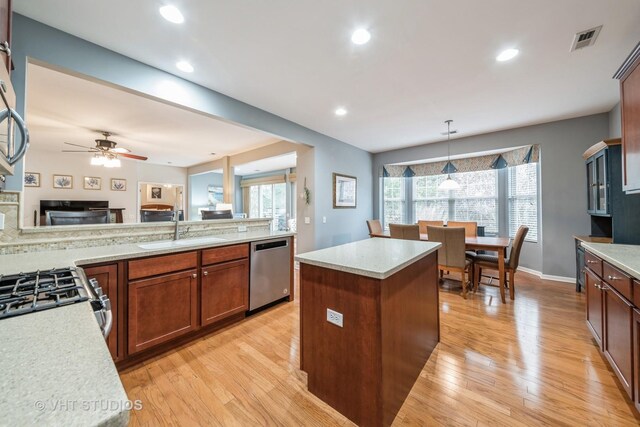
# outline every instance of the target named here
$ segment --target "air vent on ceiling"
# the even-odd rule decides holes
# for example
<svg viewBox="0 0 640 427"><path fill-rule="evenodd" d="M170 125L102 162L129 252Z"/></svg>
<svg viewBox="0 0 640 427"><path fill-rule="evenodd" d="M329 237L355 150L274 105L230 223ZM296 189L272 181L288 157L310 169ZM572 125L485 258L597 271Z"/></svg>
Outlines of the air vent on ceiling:
<svg viewBox="0 0 640 427"><path fill-rule="evenodd" d="M570 51L574 51L580 49L590 46L594 44L597 38L602 27L602 25L577 33L574 38Z"/></svg>

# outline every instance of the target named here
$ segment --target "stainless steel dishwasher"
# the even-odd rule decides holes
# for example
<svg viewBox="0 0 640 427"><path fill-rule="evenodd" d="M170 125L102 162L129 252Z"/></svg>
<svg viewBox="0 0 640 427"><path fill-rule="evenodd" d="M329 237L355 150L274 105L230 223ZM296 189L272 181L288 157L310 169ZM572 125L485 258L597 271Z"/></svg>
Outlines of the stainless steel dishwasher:
<svg viewBox="0 0 640 427"><path fill-rule="evenodd" d="M289 237L274 239L251 242L250 280L249 307L250 311L254 310L282 298L289 296L290 278L290 262L291 250Z"/></svg>

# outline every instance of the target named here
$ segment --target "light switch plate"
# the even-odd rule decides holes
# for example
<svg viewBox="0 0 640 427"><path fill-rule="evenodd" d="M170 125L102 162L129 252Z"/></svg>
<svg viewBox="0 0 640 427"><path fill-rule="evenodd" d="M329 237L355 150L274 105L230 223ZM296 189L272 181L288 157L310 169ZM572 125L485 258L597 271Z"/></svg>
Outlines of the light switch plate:
<svg viewBox="0 0 640 427"><path fill-rule="evenodd" d="M304 217L304 223L306 224L310 224L311 220L310 217Z"/></svg>
<svg viewBox="0 0 640 427"><path fill-rule="evenodd" d="M343 327L343 314L327 308L327 321L339 327Z"/></svg>

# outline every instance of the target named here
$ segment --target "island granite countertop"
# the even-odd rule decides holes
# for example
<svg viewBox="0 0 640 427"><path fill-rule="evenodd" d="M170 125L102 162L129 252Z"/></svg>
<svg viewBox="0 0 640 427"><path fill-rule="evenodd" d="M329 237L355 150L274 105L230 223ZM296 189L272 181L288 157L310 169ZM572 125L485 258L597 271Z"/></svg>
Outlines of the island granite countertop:
<svg viewBox="0 0 640 427"><path fill-rule="evenodd" d="M595 243L581 242L581 245L590 252L630 275L640 280L640 245L627 245L617 244Z"/></svg>
<svg viewBox="0 0 640 427"><path fill-rule="evenodd" d="M40 424L45 425L88 425L127 426L130 411L138 403L129 401L89 303L84 302L0 320L0 366L4 367L0 379L2 424L23 425ZM106 246L5 255L0 255L0 275L85 265L194 250L295 235L289 232L255 231L211 236L220 240L203 242L201 236L194 238L192 245L187 238L183 240L184 245L165 248L145 249L136 244Z"/></svg>
<svg viewBox="0 0 640 427"><path fill-rule="evenodd" d="M411 264L435 251L442 246L439 242L433 242L380 238L370 238L368 239L297 255L295 258L298 262L383 280Z"/></svg>

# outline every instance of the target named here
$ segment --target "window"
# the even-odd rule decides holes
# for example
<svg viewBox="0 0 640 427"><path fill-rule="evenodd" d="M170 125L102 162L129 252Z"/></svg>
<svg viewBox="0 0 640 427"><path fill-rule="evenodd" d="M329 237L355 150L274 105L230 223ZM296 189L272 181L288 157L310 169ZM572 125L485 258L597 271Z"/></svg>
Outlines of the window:
<svg viewBox="0 0 640 427"><path fill-rule="evenodd" d="M384 202L383 207L383 223L386 230L390 223L405 223L405 178L397 177L388 177L383 179L383 198Z"/></svg>
<svg viewBox="0 0 640 427"><path fill-rule="evenodd" d="M412 178L413 184L413 217L415 221L422 220L436 220L477 221L479 225L485 226L485 234L498 234L498 174L496 170L483 171L452 174L452 179L456 180L461 186L460 190L448 191L438 190L438 186L446 179L446 175L422 176Z"/></svg>
<svg viewBox="0 0 640 427"><path fill-rule="evenodd" d="M537 191L537 182L538 168L536 163L531 163L508 168L508 216L509 237L514 237L519 226L524 225L529 226L529 231L526 237L527 241L538 241L538 214Z"/></svg>
<svg viewBox="0 0 640 427"><path fill-rule="evenodd" d="M286 229L286 183L276 184L254 185L249 188L250 205L249 214L249 218L272 218L272 230L282 230Z"/></svg>

